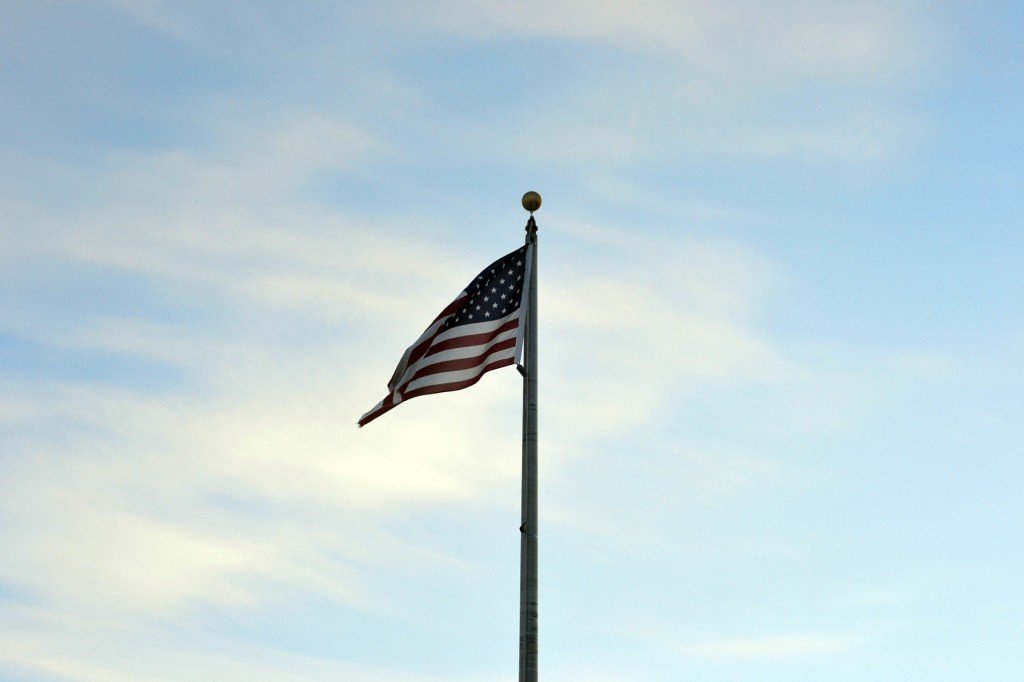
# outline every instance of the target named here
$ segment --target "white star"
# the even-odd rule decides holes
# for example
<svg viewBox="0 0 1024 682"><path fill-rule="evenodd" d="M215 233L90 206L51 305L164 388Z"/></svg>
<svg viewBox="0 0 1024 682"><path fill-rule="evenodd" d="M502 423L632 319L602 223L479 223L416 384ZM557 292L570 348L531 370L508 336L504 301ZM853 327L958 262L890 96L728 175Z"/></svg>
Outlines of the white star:
<svg viewBox="0 0 1024 682"><path fill-rule="evenodd" d="M506 297L505 293L504 295L503 293L500 298L503 299L507 298Z"/></svg>
<svg viewBox="0 0 1024 682"><path fill-rule="evenodd" d="M507 308L503 308L502 311L502 313L506 313L507 312Z"/></svg>
<svg viewBox="0 0 1024 682"><path fill-rule="evenodd" d="M514 271L510 269L509 271L508 269L508 274L510 275L514 274Z"/></svg>
<svg viewBox="0 0 1024 682"><path fill-rule="evenodd" d="M507 281L503 278L501 280L500 278L499 284L503 284Z"/></svg>
<svg viewBox="0 0 1024 682"><path fill-rule="evenodd" d="M476 310L480 310L481 306L480 305L476 305Z"/></svg>
<svg viewBox="0 0 1024 682"><path fill-rule="evenodd" d="M489 312L485 312L485 317L489 317L490 313Z"/></svg>
<svg viewBox="0 0 1024 682"><path fill-rule="evenodd" d="M516 265L519 266L523 265L522 264L522 261L520 260L521 261L517 261Z"/></svg>
<svg viewBox="0 0 1024 682"><path fill-rule="evenodd" d="M492 293L496 293L497 289L492 287L491 291Z"/></svg>
<svg viewBox="0 0 1024 682"><path fill-rule="evenodd" d="M493 308L497 308L498 304L496 301L492 306Z"/></svg>
<svg viewBox="0 0 1024 682"><path fill-rule="evenodd" d="M486 302L489 301L489 297L486 297L486 296L482 299Z"/></svg>
<svg viewBox="0 0 1024 682"><path fill-rule="evenodd" d="M468 317L468 319L473 319L473 314L469 314Z"/></svg>

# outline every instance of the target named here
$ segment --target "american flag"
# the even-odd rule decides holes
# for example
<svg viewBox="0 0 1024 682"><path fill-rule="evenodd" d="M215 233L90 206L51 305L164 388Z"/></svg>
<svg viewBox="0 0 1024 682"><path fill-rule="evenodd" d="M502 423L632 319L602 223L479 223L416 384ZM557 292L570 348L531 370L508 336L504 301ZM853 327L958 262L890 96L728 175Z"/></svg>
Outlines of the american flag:
<svg viewBox="0 0 1024 682"><path fill-rule="evenodd" d="M405 352L388 384L389 393L382 401L360 418L358 426L363 426L406 400L423 395L463 389L476 383L485 372L517 363L521 355L524 324L519 324L526 307L530 244L526 245L499 259L486 268L443 310L420 336Z"/></svg>

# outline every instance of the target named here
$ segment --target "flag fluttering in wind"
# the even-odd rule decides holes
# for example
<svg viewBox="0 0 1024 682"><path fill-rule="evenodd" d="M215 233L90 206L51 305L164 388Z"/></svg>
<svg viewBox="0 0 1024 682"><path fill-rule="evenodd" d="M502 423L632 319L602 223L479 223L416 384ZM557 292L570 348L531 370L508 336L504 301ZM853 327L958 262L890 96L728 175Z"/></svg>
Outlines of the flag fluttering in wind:
<svg viewBox="0 0 1024 682"><path fill-rule="evenodd" d="M358 421L363 426L406 400L422 395L458 390L473 385L488 371L517 363L523 379L522 464L522 506L519 530L521 551L520 578L519 682L538 682L538 379L537 228L534 214L543 201L537 192L531 191L522 196L522 207L531 213L526 226L525 245L497 260L482 271L435 319L403 355L388 385L389 394Z"/></svg>
<svg viewBox="0 0 1024 682"><path fill-rule="evenodd" d="M359 426L363 426L406 400L419 396L462 389L475 384L486 372L520 362L525 325L521 324L527 308L531 243L499 259L483 270L435 319L414 343L405 351L388 385L389 393L382 401L359 419Z"/></svg>

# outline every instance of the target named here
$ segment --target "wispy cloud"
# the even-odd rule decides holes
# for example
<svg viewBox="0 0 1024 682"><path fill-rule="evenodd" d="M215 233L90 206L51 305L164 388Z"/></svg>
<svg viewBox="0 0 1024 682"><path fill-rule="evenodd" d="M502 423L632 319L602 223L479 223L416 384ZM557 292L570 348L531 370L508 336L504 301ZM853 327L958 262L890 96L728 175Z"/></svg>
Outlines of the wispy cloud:
<svg viewBox="0 0 1024 682"><path fill-rule="evenodd" d="M498 406L514 392L514 376L491 378L469 398L457 394L403 407L397 420L373 428L372 436L351 426L356 416L378 399L391 364L430 311L463 283L450 272L471 273L476 264L421 237L414 218L394 217L391 224L306 199L305 191L324 174L359 172L392 152L355 126L314 112L282 127L273 121L212 129L211 148L112 155L94 169L62 168L55 171L86 201L71 220L61 212L30 202L25 212L35 220L19 238L21 258L53 259L130 274L180 310L174 316L99 312L65 327L39 311L22 309L11 328L41 344L75 351L139 357L178 369L183 387L154 385L152 394L70 378L21 388L25 414L6 413L27 458L19 474L30 494L8 499L9 545L19 547L19 561L6 566L5 580L28 589L47 603L86 604L102 612L174 613L211 594L239 608L258 600L252 581L277 580L306 591L322 590L361 608L383 608L388 599L367 586L369 548L420 555L415 540L372 533L372 517L435 505L474 506L499 487L515 488L516 458L480 458L485 450L517 451L515 428ZM756 328L757 310L783 279L776 266L740 243L680 236L646 249L632 244L627 230L568 215L550 235L553 250L570 241L580 250L572 261L553 260L544 298L549 433L547 465L554 471L589 443L651 423L683 383L787 382L802 370L789 354ZM771 461L739 455L712 476L706 462L720 454L689 454L679 460L692 484L703 480L695 500L727 497L776 470ZM328 534L232 514L231 500L304 514L311 509L334 509L347 519ZM58 424L58 438L29 438L31 423ZM67 451L79 453L64 477L52 477ZM440 550L432 560L451 565L458 560Z"/></svg>
<svg viewBox="0 0 1024 682"><path fill-rule="evenodd" d="M478 182L530 175L595 198L619 219L600 220L571 201L551 201L542 214L543 433L546 528L592 545L592 570L643 564L653 582L677 581L681 561L666 558L681 547L716 572L734 559L806 561L818 539L755 522L831 472L828 448L791 456L787 450L858 434L896 385L933 385L958 374L957 358L940 350L881 350L859 363L777 331L771 306L801 286L789 264L730 234L765 217L681 186L678 177L728 162L738 176L780 161L832 172L838 167L877 168L901 160L929 126L898 94L915 78L926 50L911 9L878 4L652 2L633 6L610 3L394 3L356 8L318 3L289 23L274 4L207 6L117 0L59 20L52 8L18 10L18 26L48 26L47 40L69 39L83 25L80 47L92 49L126 26L146 49L157 39L182 73L225 64L230 74L165 106L125 76L120 52L98 66L60 65L102 71L104 105L148 116L176 132L158 143L93 139L85 154L5 147L0 191L3 334L47 371L5 364L0 390L4 493L0 500L0 670L70 679L206 679L487 680L488 671L424 674L404 638L412 632L434 653L467 636L435 618L474 600L487 628L516 597L487 583L508 577L518 534L518 374L495 372L472 391L412 401L364 431L353 423L377 399L403 347L487 258L512 245L479 225L494 225ZM673 614L647 649L672 661L796 661L849 654L873 645L875 634L813 627L699 637ZM538 96L461 117L455 83L500 81L478 57L481 49L544 49L551 62L578 59ZM612 657L556 668L564 679L658 679ZM625 642L658 618L636 611L631 629L607 630ZM6 46L34 59L51 43L20 38ZM663 590L642 593L654 610L676 608ZM900 594L884 581L864 581L866 595ZM482 519L509 526L500 542ZM267 634L281 612L288 635ZM315 638L300 630L311 621L323 630ZM325 653L323 631L341 642ZM864 598L849 608L892 603Z"/></svg>
<svg viewBox="0 0 1024 682"><path fill-rule="evenodd" d="M301 682L311 680L342 679L354 682L441 682L446 679L461 682L499 682L508 676L449 673L441 675L419 673L397 666L352 663L325 656L305 655L272 650L262 647L221 642L213 649L201 650L192 640L168 633L157 643L151 633L131 632L116 624L58 616L40 609L22 608L0 621L0 665L16 674L86 682L126 682L142 679L164 682L200 681L214 678L227 681Z"/></svg>
<svg viewBox="0 0 1024 682"><path fill-rule="evenodd" d="M120 358L133 356L176 368L183 383L144 391L73 377L16 386L21 408L4 412L21 461L12 471L23 492L4 499L5 545L17 549L18 561L6 562L1 578L59 612L93 613L95 617L171 616L206 603L245 610L260 604L259 587L273 581L304 592L326 594L360 609L388 609L388 597L369 585L376 556L411 556L451 568L460 565L457 556L423 550L415 539L376 530L372 517L439 505L476 506L498 487L516 488L517 458L480 458L480 452L517 449L515 426L498 406L515 386L514 375L492 378L469 396L448 396L403 407L401 418L367 432L354 429L354 418L378 398L388 370L424 315L463 283L449 272L472 273L474 265L396 224L392 230L299 198L321 173L346 173L375 162L381 146L344 123L313 114L279 130L274 126L224 130L209 150L119 154L86 171L70 166L54 170L86 201L71 220L61 211L27 201L28 223L17 241L22 261L52 259L129 274L181 310L172 316L96 312L82 316L72 325L56 325L43 310L22 308L9 327L35 342L74 353L97 352ZM623 233L587 224L589 257L559 267L543 306L550 322L550 364L551 463L580 439L620 432L646 420L681 376L745 377L771 374L777 352L750 327L746 317L773 277L771 265L741 247L692 241L620 258ZM336 510L345 520L327 529L268 519L268 511L238 514L236 505L306 517L314 509ZM606 287L609 267L627 287ZM644 335L649 351L634 354L636 334ZM33 424L51 424L48 436L34 435ZM622 387L615 397L601 389L610 381ZM381 338L393 339L393 353L379 347ZM602 312L580 303L598 297Z"/></svg>
<svg viewBox="0 0 1024 682"><path fill-rule="evenodd" d="M639 53L666 53L709 73L726 74L764 83L764 76L790 80L813 79L854 81L886 79L917 64L922 46L911 39L914 19L903 9L870 1L827 6L820 3L796 2L777 7L755 2L712 3L701 0L659 1L628 5L612 2L519 3L512 5L495 2L467 2L455 0L436 4L428 11L411 5L381 7L381 16L393 11L406 18L405 31L463 35L477 40L500 41L528 35L600 43Z"/></svg>
<svg viewBox="0 0 1024 682"><path fill-rule="evenodd" d="M680 649L684 655L698 657L740 659L767 659L796 658L844 653L855 647L863 638L849 635L829 636L813 635L809 636L773 636L757 638L719 640L685 645Z"/></svg>
<svg viewBox="0 0 1024 682"><path fill-rule="evenodd" d="M920 38L915 15L906 8L867 2L841 5L799 2L776 7L754 2L713 3L690 1L644 3L626 6L615 3L506 3L445 2L425 10L404 4L377 6L376 26L393 26L392 16L404 16L403 42L457 40L499 43L530 39L612 50L621 56L587 79L573 80L513 108L508 114L481 121L456 135L461 147L537 166L567 168L595 164L600 168L633 168L646 165L671 166L695 158L798 159L804 164L889 162L923 138L927 124L890 96L893 88L915 78L928 50Z"/></svg>

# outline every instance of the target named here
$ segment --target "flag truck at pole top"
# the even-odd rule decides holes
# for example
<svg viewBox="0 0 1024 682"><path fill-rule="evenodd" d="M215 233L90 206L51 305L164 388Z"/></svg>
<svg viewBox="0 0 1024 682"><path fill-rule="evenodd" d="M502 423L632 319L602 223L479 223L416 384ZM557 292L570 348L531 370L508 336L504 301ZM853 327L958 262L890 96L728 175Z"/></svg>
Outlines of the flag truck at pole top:
<svg viewBox="0 0 1024 682"><path fill-rule="evenodd" d="M463 389L473 385L488 371L516 364L523 377L521 559L520 598L519 682L538 682L538 570L537 366L537 227L533 214L541 205L541 196L532 190L522 196L522 206L530 212L524 245L490 264L449 303L404 353L388 384L388 394L358 420L359 427L364 426L408 400L418 396Z"/></svg>
<svg viewBox="0 0 1024 682"><path fill-rule="evenodd" d="M538 482L537 455L538 374L537 311L537 228L533 213L540 208L542 200L538 193L531 191L523 195L522 206L531 213L526 227L527 235L529 280L527 286L525 333L524 398L522 449L522 502L521 547L520 639L519 682L537 682L538 676Z"/></svg>

